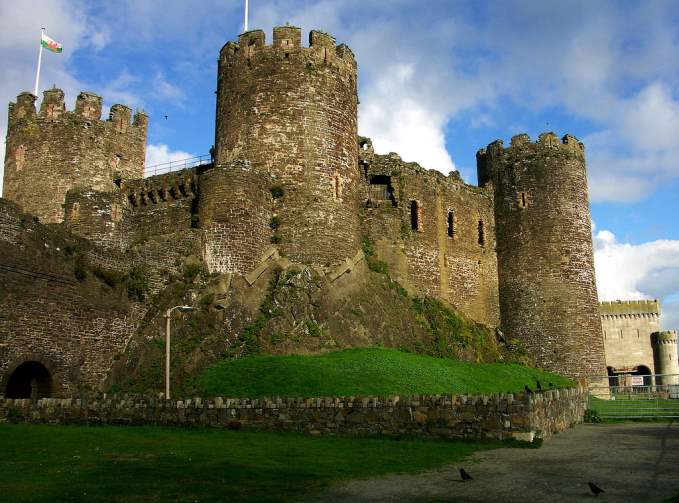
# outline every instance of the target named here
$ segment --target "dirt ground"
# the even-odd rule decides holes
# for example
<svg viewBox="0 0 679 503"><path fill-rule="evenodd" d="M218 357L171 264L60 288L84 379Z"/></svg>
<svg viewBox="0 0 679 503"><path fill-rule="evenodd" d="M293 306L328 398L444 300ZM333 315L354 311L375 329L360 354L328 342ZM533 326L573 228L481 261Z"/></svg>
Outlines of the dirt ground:
<svg viewBox="0 0 679 503"><path fill-rule="evenodd" d="M309 502L398 502L402 501L423 502L576 502L597 500L611 502L661 502L667 498L679 495L679 423L625 423L604 425L580 425L551 438L538 449L500 449L478 453L461 464L413 475L399 475L356 481L336 486L321 494L314 495ZM587 484L590 480L606 491L597 498L591 493ZM461 465L472 475L473 481L461 482L459 472Z"/></svg>

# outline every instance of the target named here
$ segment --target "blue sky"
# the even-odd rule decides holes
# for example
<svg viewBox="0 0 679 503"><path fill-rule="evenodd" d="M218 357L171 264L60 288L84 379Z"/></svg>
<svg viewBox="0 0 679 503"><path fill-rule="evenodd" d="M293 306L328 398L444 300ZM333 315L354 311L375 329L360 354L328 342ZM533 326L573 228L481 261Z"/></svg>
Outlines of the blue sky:
<svg viewBox="0 0 679 503"><path fill-rule="evenodd" d="M272 26L290 22L303 30L324 29L352 48L359 63L359 131L372 138L378 152L396 151L405 159L445 172L457 168L468 182L476 183L475 152L492 141L526 131L534 138L544 130L573 134L586 143L599 291L601 299L663 298L665 326L679 326L679 173L679 10L673 1L476 1L346 0L340 1L250 0L250 26L264 29L270 42ZM101 93L107 107L116 102L145 109L150 115L148 163L207 153L214 136L214 98L217 52L226 41L235 39L242 28L242 1L205 0L201 2L126 0L116 2L50 1L0 2L0 46L4 79L0 83L0 102L7 103L23 90L32 90L40 26L47 26L48 34L65 46L62 55L45 53L41 89L56 85L64 89L71 106L80 89ZM5 136L6 114L0 116L0 133Z"/></svg>

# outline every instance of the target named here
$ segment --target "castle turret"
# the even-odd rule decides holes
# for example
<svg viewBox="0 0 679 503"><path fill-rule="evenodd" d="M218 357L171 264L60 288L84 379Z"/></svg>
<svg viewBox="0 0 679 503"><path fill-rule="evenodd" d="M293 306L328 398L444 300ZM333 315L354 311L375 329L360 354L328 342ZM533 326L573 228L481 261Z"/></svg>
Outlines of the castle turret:
<svg viewBox="0 0 679 503"><path fill-rule="evenodd" d="M35 109L36 97L29 93L20 93L15 104L10 102L5 162L3 196L19 205L23 210L36 216L44 223L61 222L64 218L64 203L67 190L78 187L103 191L115 190L115 180L122 178L142 178L143 172L146 140L147 118L142 112L135 115L134 122L130 124L130 108L113 104L109 120L101 120L102 100L95 94L83 92L77 97L75 111L66 111L63 90L54 88L45 91L38 115Z"/></svg>
<svg viewBox="0 0 679 503"><path fill-rule="evenodd" d="M502 141L496 141L477 154L479 185L493 184L494 190L501 324L506 335L521 340L540 365L550 370L574 377L606 374L603 338L596 291L584 147L575 137L565 136L561 141L552 133L543 133L534 144L526 134L514 136L508 149L503 147Z"/></svg>
<svg viewBox="0 0 679 503"><path fill-rule="evenodd" d="M656 374L666 374L657 378L657 384L667 385L674 384L679 384L679 368L677 338L677 332L673 330L671 331L665 331L657 332L652 335L652 340L655 359L655 370Z"/></svg>
<svg viewBox="0 0 679 503"><path fill-rule="evenodd" d="M274 28L272 46L266 46L264 31L256 30L241 34L237 43L229 42L221 49L218 65L216 128L216 165L227 165L234 160L248 160L253 171L271 176L272 184L282 189L282 196L276 202L277 234L280 238L279 249L293 260L319 266L334 264L354 255L360 246L358 223L358 175L356 64L353 54L346 45L337 46L333 37L318 31L311 31L309 48L301 46L300 28L286 26Z"/></svg>

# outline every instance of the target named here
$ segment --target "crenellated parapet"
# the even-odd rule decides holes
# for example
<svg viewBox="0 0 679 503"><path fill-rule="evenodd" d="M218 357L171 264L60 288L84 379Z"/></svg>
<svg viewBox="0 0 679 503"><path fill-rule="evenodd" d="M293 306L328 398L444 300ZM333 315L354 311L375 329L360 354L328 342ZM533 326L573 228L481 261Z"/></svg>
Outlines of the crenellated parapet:
<svg viewBox="0 0 679 503"><path fill-rule="evenodd" d="M614 301L604 301L599 303L601 315L603 319L626 319L644 317L659 318L661 314L661 310L660 303L658 299L652 300L632 300L624 301L620 300Z"/></svg>
<svg viewBox="0 0 679 503"><path fill-rule="evenodd" d="M3 195L47 224L63 221L63 204L68 190L78 187L102 191L114 191L118 180L143 177L148 117L142 112L132 113L130 108L120 104L112 105L107 120L102 120L102 98L95 94L83 91L77 98L74 111L66 110L64 91L55 88L46 90L38 112L35 107L36 97L29 93L20 93L15 103L10 103L6 148Z"/></svg>
<svg viewBox="0 0 679 503"><path fill-rule="evenodd" d="M183 170L155 176L143 179L129 180L122 181L121 190L133 209L154 205L160 205L190 199L197 197L197 176L195 168Z"/></svg>

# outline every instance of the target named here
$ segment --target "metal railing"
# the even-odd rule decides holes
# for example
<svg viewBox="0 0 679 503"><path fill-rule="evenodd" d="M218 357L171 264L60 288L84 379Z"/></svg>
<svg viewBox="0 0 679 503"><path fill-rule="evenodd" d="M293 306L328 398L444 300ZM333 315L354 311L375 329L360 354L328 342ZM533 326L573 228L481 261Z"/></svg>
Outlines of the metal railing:
<svg viewBox="0 0 679 503"><path fill-rule="evenodd" d="M589 379L589 408L597 412L598 416L605 419L664 419L679 418L679 374L664 374L600 376Z"/></svg>
<svg viewBox="0 0 679 503"><path fill-rule="evenodd" d="M144 178L157 175L196 167L201 165L210 164L212 161L210 154L202 155L184 159L176 160L149 166L145 166L144 171Z"/></svg>

